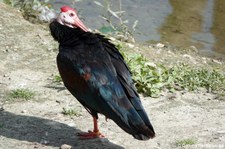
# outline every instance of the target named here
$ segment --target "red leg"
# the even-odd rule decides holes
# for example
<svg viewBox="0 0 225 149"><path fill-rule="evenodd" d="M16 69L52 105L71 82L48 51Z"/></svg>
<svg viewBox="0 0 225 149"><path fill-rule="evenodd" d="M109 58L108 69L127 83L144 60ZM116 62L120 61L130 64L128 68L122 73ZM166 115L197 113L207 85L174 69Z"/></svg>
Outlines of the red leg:
<svg viewBox="0 0 225 149"><path fill-rule="evenodd" d="M78 135L80 139L87 139L100 138L104 138L104 135L103 135L99 132L97 119L94 117L93 116L94 130L92 131L89 130L87 133L80 133L76 134Z"/></svg>
<svg viewBox="0 0 225 149"><path fill-rule="evenodd" d="M99 132L98 126L98 122L96 118L94 116L93 118L94 128L93 132L97 132L95 133Z"/></svg>

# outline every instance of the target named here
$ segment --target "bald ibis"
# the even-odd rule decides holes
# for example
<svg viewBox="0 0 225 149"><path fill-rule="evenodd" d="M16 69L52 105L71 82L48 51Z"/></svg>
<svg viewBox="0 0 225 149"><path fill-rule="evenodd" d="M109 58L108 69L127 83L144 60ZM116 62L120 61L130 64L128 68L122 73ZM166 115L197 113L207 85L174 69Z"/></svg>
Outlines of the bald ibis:
<svg viewBox="0 0 225 149"><path fill-rule="evenodd" d="M89 32L88 28L82 23L77 14L76 10L67 6L64 6L56 19L51 22L49 26L50 28L51 34L55 40L59 42L59 52L57 56L57 66L65 86L70 92L86 109L93 117L94 126L94 130L84 134L79 134L80 138L86 139L87 138L104 137L99 131L97 121L98 117L98 113L105 115L107 118L111 119L126 132L130 134L135 138L139 140L147 140L155 136L155 132L143 107L131 77L131 74L127 65L125 62L123 57L116 47L106 38L102 35L95 33Z"/></svg>

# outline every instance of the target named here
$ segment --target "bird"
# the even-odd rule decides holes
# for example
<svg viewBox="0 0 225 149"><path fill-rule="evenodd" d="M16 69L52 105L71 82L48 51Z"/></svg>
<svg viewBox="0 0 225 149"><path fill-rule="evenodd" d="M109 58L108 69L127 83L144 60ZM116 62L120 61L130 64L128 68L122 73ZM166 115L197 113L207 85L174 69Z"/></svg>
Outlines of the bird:
<svg viewBox="0 0 225 149"><path fill-rule="evenodd" d="M93 131L77 134L82 139L88 139L105 137L100 131L98 125L98 114L102 114L108 119L112 120L122 129L136 139L141 140L148 140L155 137L154 129L143 106L131 75L129 68L122 55L113 43L106 37L98 33L94 33L89 30L79 18L76 9L68 6L63 6L57 17L49 25L50 31L52 36L59 44L59 51L56 59L59 72L65 86L68 90L82 105L90 114L93 118L93 122L94 126Z"/></svg>

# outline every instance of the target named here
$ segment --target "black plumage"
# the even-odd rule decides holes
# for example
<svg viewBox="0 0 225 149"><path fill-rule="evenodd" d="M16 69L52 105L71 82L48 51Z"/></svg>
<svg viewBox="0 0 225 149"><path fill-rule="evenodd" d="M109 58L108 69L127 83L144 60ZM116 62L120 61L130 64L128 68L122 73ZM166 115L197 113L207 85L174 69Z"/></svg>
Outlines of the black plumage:
<svg viewBox="0 0 225 149"><path fill-rule="evenodd" d="M93 117L98 118L98 113L100 113L111 119L126 132L134 136L134 138L141 140L146 140L155 136L154 130L143 107L135 87L131 78L130 72L121 54L116 47L103 36L99 34L84 31L79 28L71 28L60 24L55 20L49 24L52 36L59 42L59 52L57 58L57 66L63 81L66 87L88 111Z"/></svg>

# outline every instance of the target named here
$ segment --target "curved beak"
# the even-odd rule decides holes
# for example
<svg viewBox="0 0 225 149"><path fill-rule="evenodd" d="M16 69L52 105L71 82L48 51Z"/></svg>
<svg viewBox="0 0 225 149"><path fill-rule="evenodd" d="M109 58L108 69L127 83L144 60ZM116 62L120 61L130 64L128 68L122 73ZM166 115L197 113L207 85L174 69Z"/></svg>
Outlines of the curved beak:
<svg viewBox="0 0 225 149"><path fill-rule="evenodd" d="M88 29L78 17L75 19L75 20L73 25L82 29L83 31L88 32Z"/></svg>

